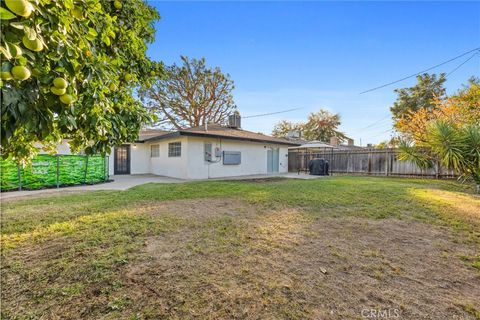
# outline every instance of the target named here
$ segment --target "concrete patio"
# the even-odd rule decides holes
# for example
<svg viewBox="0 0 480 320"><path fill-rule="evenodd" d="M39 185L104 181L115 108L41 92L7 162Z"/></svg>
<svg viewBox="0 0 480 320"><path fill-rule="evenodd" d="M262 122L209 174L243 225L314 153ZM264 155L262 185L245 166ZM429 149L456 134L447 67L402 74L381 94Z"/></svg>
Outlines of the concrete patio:
<svg viewBox="0 0 480 320"><path fill-rule="evenodd" d="M69 193L90 191L103 190L117 190L121 191L129 189L136 186L148 183L186 183L194 181L206 181L204 180L184 180L162 176L147 174L144 175L115 175L110 177L112 181L93 185L82 185L57 188L37 190L28 190L4 192L0 193L0 200L5 201L28 197L38 197L44 195L51 195ZM315 179L324 177L326 176L312 176L307 174L287 173L282 174L254 175L208 179L216 181L241 180L249 180L271 178L311 179Z"/></svg>

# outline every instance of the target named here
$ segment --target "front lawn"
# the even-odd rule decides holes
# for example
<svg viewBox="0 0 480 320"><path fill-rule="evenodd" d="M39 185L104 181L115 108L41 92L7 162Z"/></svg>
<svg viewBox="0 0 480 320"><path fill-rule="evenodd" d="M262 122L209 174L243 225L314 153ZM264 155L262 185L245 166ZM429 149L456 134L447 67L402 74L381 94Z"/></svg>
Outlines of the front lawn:
<svg viewBox="0 0 480 320"><path fill-rule="evenodd" d="M2 204L1 248L2 268L1 279L2 319L156 319L161 318L184 319L361 319L376 312L398 313L401 319L480 319L480 197L472 195L468 187L446 181L360 177L329 177L315 180L268 180L221 182L194 182L182 184L148 184L125 191L99 191L6 202Z"/></svg>

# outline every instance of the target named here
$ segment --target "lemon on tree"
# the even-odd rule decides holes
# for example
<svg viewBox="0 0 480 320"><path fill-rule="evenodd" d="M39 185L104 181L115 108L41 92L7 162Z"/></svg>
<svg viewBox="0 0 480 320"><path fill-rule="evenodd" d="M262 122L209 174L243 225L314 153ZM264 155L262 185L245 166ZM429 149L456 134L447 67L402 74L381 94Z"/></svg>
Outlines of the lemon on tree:
<svg viewBox="0 0 480 320"><path fill-rule="evenodd" d="M74 97L72 95L68 94L64 94L60 96L60 101L65 104L70 104L74 102Z"/></svg>
<svg viewBox="0 0 480 320"><path fill-rule="evenodd" d="M56 95L61 96L65 94L66 93L66 89L64 88L58 88L54 86L53 85L50 89L51 92Z"/></svg>
<svg viewBox="0 0 480 320"><path fill-rule="evenodd" d="M115 2L114 0L114 7L119 10L120 9L122 8L122 3L120 1L116 0Z"/></svg>
<svg viewBox="0 0 480 320"><path fill-rule="evenodd" d="M4 80L11 80L13 78L11 72L9 71L1 71L1 79Z"/></svg>
<svg viewBox="0 0 480 320"><path fill-rule="evenodd" d="M20 16L27 18L32 14L33 8L31 4L26 0L5 0L5 3L8 9L17 15Z"/></svg>
<svg viewBox="0 0 480 320"><path fill-rule="evenodd" d="M37 38L33 39L35 40L31 40L26 36L24 36L22 40L22 42L26 48L32 51L38 52L43 50L43 43Z"/></svg>
<svg viewBox="0 0 480 320"><path fill-rule="evenodd" d="M53 82L54 87L55 87L59 89L66 89L68 86L68 82L64 78L58 77L54 79Z"/></svg>
<svg viewBox="0 0 480 320"><path fill-rule="evenodd" d="M14 66L11 71L11 73L14 79L23 81L29 78L30 78L31 74L30 70L27 67L23 66Z"/></svg>

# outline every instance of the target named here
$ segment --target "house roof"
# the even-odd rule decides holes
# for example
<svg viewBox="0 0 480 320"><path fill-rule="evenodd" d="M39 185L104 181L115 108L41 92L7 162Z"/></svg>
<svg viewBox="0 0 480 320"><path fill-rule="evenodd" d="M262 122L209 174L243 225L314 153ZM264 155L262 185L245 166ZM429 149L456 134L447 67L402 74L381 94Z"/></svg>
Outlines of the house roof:
<svg viewBox="0 0 480 320"><path fill-rule="evenodd" d="M352 145L333 145L325 142L319 141L312 141L304 143L303 143L299 146L291 147L288 149L325 149L344 150L350 150L365 149L364 147Z"/></svg>
<svg viewBox="0 0 480 320"><path fill-rule="evenodd" d="M141 142L165 139L178 136L192 136L205 137L218 138L247 141L289 145L292 146L297 146L300 144L281 138L277 138L262 134L236 128L226 127L215 124L208 124L207 129L203 126L194 127L171 132L160 130L159 129L155 135L151 129L148 134L140 133L139 140Z"/></svg>
<svg viewBox="0 0 480 320"><path fill-rule="evenodd" d="M159 136L163 134L167 134L171 132L159 129L144 129L139 132L139 136L138 141L143 141L153 137Z"/></svg>
<svg viewBox="0 0 480 320"><path fill-rule="evenodd" d="M290 149L294 149L311 148L325 148L338 149L338 146L335 146L324 142L318 141L309 141L311 142L302 143L300 146L290 147Z"/></svg>

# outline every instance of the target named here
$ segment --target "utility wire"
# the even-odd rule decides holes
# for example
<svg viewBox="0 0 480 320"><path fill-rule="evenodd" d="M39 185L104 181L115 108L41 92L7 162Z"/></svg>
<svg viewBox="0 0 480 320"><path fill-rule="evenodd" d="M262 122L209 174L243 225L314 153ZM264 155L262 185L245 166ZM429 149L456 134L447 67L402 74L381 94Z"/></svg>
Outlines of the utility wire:
<svg viewBox="0 0 480 320"><path fill-rule="evenodd" d="M447 77L453 73L469 61L473 58L480 53L480 51L476 52L470 57L455 68L446 75L446 77Z"/></svg>
<svg viewBox="0 0 480 320"><path fill-rule="evenodd" d="M408 76L398 80L390 82L374 88L361 92L359 93L362 94L366 93L383 88L396 83L400 82L431 70L455 60L456 60L475 51L476 51L480 50L480 46L476 48L468 51L460 55L443 62L431 67L424 70Z"/></svg>
<svg viewBox="0 0 480 320"><path fill-rule="evenodd" d="M376 125L378 125L384 121L392 117L390 116L392 115L387 115L387 116L380 119L370 124L365 127L361 128L355 131L358 132L363 131L367 129ZM386 124L388 124L386 123L384 124L382 124L382 126Z"/></svg>
<svg viewBox="0 0 480 320"><path fill-rule="evenodd" d="M298 110L303 108L292 108L294 109L290 109L276 112L261 114L246 116L242 116L243 119L248 118L260 117L272 115L276 114L285 113Z"/></svg>

